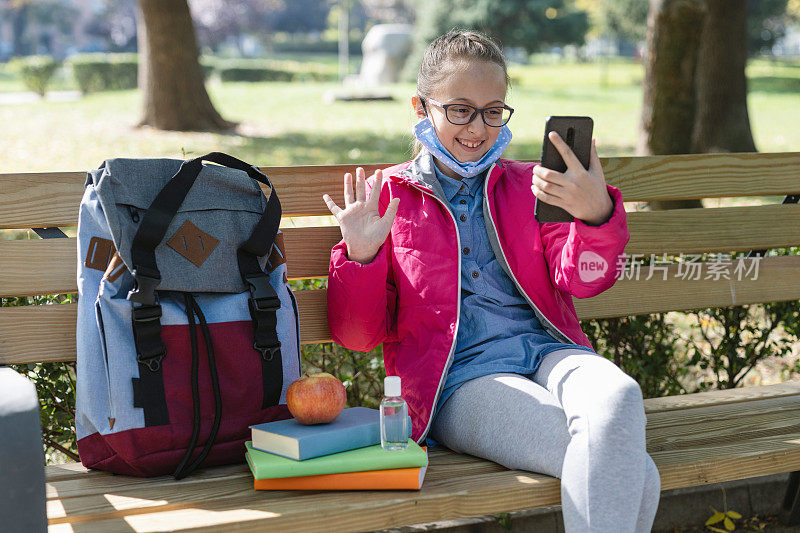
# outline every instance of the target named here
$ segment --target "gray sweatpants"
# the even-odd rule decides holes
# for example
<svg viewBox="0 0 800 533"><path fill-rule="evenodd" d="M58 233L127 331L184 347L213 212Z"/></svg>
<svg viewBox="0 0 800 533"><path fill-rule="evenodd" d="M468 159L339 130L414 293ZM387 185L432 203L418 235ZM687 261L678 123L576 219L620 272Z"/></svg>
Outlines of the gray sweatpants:
<svg viewBox="0 0 800 533"><path fill-rule="evenodd" d="M650 532L660 497L660 478L654 462L645 449L645 416L639 384L608 359L598 355L573 349L561 349L545 355L531 380L520 374L501 373L480 377L466 382L451 396L436 416L431 431L433 438L450 449L491 460L509 468L541 473L560 478L563 518L566 532Z"/></svg>

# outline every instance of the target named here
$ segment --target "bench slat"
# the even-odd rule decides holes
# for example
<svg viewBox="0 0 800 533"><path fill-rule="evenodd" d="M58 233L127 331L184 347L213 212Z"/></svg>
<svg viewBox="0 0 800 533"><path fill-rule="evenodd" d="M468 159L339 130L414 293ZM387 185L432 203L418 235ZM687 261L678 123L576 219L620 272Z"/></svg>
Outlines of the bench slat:
<svg viewBox="0 0 800 533"><path fill-rule="evenodd" d="M791 396L702 407L679 411L671 411L648 414L647 437L648 451L665 451L696 448L735 441L739 439L753 439L779 436L800 431L797 409L800 396ZM697 430L701 423L703 431Z"/></svg>
<svg viewBox="0 0 800 533"><path fill-rule="evenodd" d="M631 239L626 248L628 254L690 254L706 252L726 252L800 245L800 205L766 205L766 206L676 210L665 212L633 212L628 214ZM35 239L0 242L0 297L71 293L77 292L75 268L75 239ZM342 238L338 226L316 227L284 228L290 279L327 278L330 249Z"/></svg>
<svg viewBox="0 0 800 533"><path fill-rule="evenodd" d="M77 312L77 304L59 304L0 308L0 364L18 364L40 362L74 361L76 357L75 331ZM300 327L301 343L306 344L329 341L325 300L325 290L295 291L300 311Z"/></svg>
<svg viewBox="0 0 800 533"><path fill-rule="evenodd" d="M39 239L8 241L0 241L0 297L25 296L74 293L78 292L76 276L76 238L63 239ZM307 228L284 228L288 265L289 279L299 279L327 277L331 248L342 238L338 226Z"/></svg>
<svg viewBox="0 0 800 533"><path fill-rule="evenodd" d="M189 486L186 494L173 490L154 499L141 498L141 502L112 494L97 495L93 502L67 500L62 502L68 516L64 519L54 519L55 524L72 519L84 531L115 531L121 529L144 531L184 529L218 531L221 525L235 522L237 529L264 531L265 527L272 531L367 531L401 524L433 521L442 516L475 516L489 513L498 503L505 508L523 509L536 502L554 505L559 501L560 486L557 479L529 473L503 470L493 473L449 479L428 479L423 491L298 492L288 495L277 492L257 492L252 490L252 480L224 481L195 494ZM104 504L106 513L80 514L102 508ZM124 508L138 503L140 507ZM436 468L431 465L431 477Z"/></svg>
<svg viewBox="0 0 800 533"><path fill-rule="evenodd" d="M677 199L782 195L800 192L800 152L779 153L703 154L658 156L601 158L607 182L620 187L626 201L644 201ZM0 174L0 229L75 225L77 220L77 206L83 193L84 172ZM280 193L284 216L316 216L330 214L321 198L327 192L341 205L343 172L355 169L351 164L326 166L266 167L262 169L273 181ZM369 175L377 168L385 168L391 165L363 165Z"/></svg>
<svg viewBox="0 0 800 533"><path fill-rule="evenodd" d="M766 257L760 261L757 280L745 279L741 281L718 279L683 280L677 277L677 265L669 265L666 280L661 279L659 273L649 280L645 280L648 272L644 269L640 279L621 279L609 290L594 298L575 300L575 306L580 319L609 317L692 309L800 299L800 256ZM75 336L76 304L35 306L0 308L0 364L36 362L66 361L75 359ZM327 324L325 289L296 292L301 314L301 343L306 344L330 341Z"/></svg>
<svg viewBox="0 0 800 533"><path fill-rule="evenodd" d="M745 251L800 246L800 204L774 204L758 206L685 209L655 212L627 212L631 238L625 249L627 254L665 254L677 255L681 253L689 254Z"/></svg>
<svg viewBox="0 0 800 533"><path fill-rule="evenodd" d="M710 391L684 395L669 396L658 398L645 399L645 409L648 415L679 410L683 412L687 409L699 407L707 407L763 399L796 396L800 397L800 381L794 381L770 385L752 386L742 388Z"/></svg>
<svg viewBox="0 0 800 533"><path fill-rule="evenodd" d="M574 301L579 318L602 318L672 311L689 310L710 307L727 307L746 304L783 301L800 299L800 256L779 256L760 259L758 276L755 280L745 277L740 281L735 280L734 267L730 268L730 279L682 279L677 275L679 265L673 264L667 267L666 279L657 271L649 281L645 279L649 274L648 267L642 267L640 279L620 279L612 288L593 298ZM704 269L701 278L708 275Z"/></svg>

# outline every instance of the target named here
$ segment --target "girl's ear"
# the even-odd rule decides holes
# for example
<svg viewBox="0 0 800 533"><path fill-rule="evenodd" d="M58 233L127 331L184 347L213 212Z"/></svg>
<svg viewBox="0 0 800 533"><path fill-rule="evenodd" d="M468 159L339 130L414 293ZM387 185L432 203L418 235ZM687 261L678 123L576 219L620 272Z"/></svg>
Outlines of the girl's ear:
<svg viewBox="0 0 800 533"><path fill-rule="evenodd" d="M411 102L416 114L419 119L424 119L427 115L421 101L421 100L417 95L411 97Z"/></svg>

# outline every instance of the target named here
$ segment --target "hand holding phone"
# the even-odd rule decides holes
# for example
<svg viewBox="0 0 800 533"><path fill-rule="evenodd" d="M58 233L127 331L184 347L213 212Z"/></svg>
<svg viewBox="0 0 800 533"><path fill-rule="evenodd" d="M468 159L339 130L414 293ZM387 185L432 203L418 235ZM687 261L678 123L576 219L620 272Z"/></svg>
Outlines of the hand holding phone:
<svg viewBox="0 0 800 533"><path fill-rule="evenodd" d="M538 222L570 222L574 220L573 214L588 224L600 225L612 215L614 203L607 191L600 161L592 141L593 120L589 117L554 116L547 119L541 164L533 169L532 190L536 197L534 216Z"/></svg>

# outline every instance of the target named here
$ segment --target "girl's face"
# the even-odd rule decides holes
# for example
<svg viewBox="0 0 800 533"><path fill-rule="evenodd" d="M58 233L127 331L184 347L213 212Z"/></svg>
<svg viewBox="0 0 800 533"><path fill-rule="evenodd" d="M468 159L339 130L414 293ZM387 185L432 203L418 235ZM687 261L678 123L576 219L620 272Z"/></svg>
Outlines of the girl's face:
<svg viewBox="0 0 800 533"><path fill-rule="evenodd" d="M451 66L449 76L440 85L431 97L442 104L463 103L479 108L495 105L503 106L506 93L506 83L504 74L501 66L492 62L479 60L470 62L460 61ZM502 128L486 126L479 112L468 125L455 125L448 121L442 108L426 101L424 109L418 97L414 96L411 101L420 120L426 117L426 108L440 141L459 162L477 161L492 147Z"/></svg>

